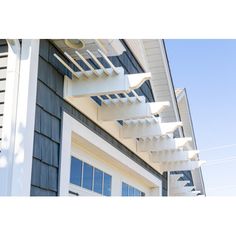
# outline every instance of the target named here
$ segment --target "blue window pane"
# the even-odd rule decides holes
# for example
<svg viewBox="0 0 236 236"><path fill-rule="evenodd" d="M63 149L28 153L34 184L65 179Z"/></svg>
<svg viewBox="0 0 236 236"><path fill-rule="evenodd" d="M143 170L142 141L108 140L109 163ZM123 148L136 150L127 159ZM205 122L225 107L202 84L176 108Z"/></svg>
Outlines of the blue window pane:
<svg viewBox="0 0 236 236"><path fill-rule="evenodd" d="M126 183L122 182L122 196L128 196L128 185Z"/></svg>
<svg viewBox="0 0 236 236"><path fill-rule="evenodd" d="M71 164L70 179L70 183L80 186L81 186L81 182L82 170L82 162L78 159L74 157L71 157Z"/></svg>
<svg viewBox="0 0 236 236"><path fill-rule="evenodd" d="M134 196L140 196L140 192L141 193L138 189L134 188Z"/></svg>
<svg viewBox="0 0 236 236"><path fill-rule="evenodd" d="M129 196L134 196L134 188L131 186L129 186L128 193Z"/></svg>
<svg viewBox="0 0 236 236"><path fill-rule="evenodd" d="M111 176L105 173L104 174L104 182L103 191L103 195L107 196L111 196Z"/></svg>
<svg viewBox="0 0 236 236"><path fill-rule="evenodd" d="M103 172L100 170L95 168L94 171L94 191L98 193L102 194L102 186L103 176Z"/></svg>
<svg viewBox="0 0 236 236"><path fill-rule="evenodd" d="M84 163L83 176L83 187L87 189L92 190L93 174L93 167L90 165L86 163Z"/></svg>

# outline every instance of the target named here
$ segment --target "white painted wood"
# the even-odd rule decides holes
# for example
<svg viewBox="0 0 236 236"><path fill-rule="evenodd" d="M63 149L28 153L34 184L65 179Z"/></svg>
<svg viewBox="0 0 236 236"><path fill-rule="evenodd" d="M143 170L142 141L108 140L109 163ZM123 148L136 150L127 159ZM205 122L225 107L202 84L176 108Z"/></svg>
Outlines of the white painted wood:
<svg viewBox="0 0 236 236"><path fill-rule="evenodd" d="M124 73L124 69L120 67L116 67L120 74L117 74L112 73L112 69L106 69L110 72L109 78L106 74L102 74L102 70L97 70L100 75L101 76L97 77L90 71L86 72L90 74L89 79L84 77L82 73L78 72L77 74L80 79L75 78L71 79L65 76L64 83L64 98L72 97L93 96L111 94L115 93L117 94L127 92L125 93L129 93L130 91L139 87L147 80L151 78L151 74L149 73L130 74L126 75Z"/></svg>
<svg viewBox="0 0 236 236"><path fill-rule="evenodd" d="M13 163L12 174L11 195L16 196L30 196L31 179L31 175L33 152L34 129L35 117L36 100L37 82L38 66L39 50L39 40L31 39L23 39L22 41L19 85L17 105L17 111L15 123L16 125L15 137L14 154L14 161Z"/></svg>
<svg viewBox="0 0 236 236"><path fill-rule="evenodd" d="M191 192L195 187L196 186L186 186L182 187L175 187L170 189L170 195L182 194Z"/></svg>
<svg viewBox="0 0 236 236"><path fill-rule="evenodd" d="M186 186L186 185L190 183L190 181L188 180L181 180L177 181L174 181L176 182L170 181L170 187L171 189L176 188L182 188Z"/></svg>
<svg viewBox="0 0 236 236"><path fill-rule="evenodd" d="M190 160L194 158L199 152L194 150L189 151L177 150L173 150L169 151L153 152L151 152L149 153L149 157L151 161L155 163L172 162L181 161Z"/></svg>
<svg viewBox="0 0 236 236"><path fill-rule="evenodd" d="M141 101L142 102L138 102L136 97L130 98L135 100L136 102L132 103L128 103L127 98L116 99L112 99L112 102L106 104L106 106L103 102L102 105L98 107L98 120L107 121L119 120L130 119L140 118L151 117L154 115L158 114L170 103L161 102L147 103L145 102L146 98L143 96L140 97Z"/></svg>
<svg viewBox="0 0 236 236"><path fill-rule="evenodd" d="M7 57L0 57L0 68L8 66L7 65L7 59L8 61Z"/></svg>
<svg viewBox="0 0 236 236"><path fill-rule="evenodd" d="M127 138L141 138L159 136L166 135L166 134L174 132L178 127L182 125L182 123L180 122L166 123L161 123L159 122L150 124L144 120L139 120L142 122L138 122L137 120L129 121L129 124L125 123L120 129L120 137Z"/></svg>
<svg viewBox="0 0 236 236"><path fill-rule="evenodd" d="M198 191L190 191L192 192L182 193L177 193L173 196L196 196L202 192Z"/></svg>
<svg viewBox="0 0 236 236"><path fill-rule="evenodd" d="M196 161L186 160L188 161L171 162L166 162L161 163L160 168L161 168L162 172L167 171L190 171L200 167L206 161Z"/></svg>
<svg viewBox="0 0 236 236"><path fill-rule="evenodd" d="M137 151L142 152L155 151L174 150L181 148L184 148L187 143L193 139L189 138L172 138L168 136L162 136L158 138L146 139L141 139L138 141L137 142Z"/></svg>
<svg viewBox="0 0 236 236"><path fill-rule="evenodd" d="M170 177L170 184L177 182L181 177L185 177L184 176L183 174L170 174L169 179Z"/></svg>
<svg viewBox="0 0 236 236"><path fill-rule="evenodd" d="M0 158L0 196L11 196L12 174L12 170L14 157L14 153L15 129L16 115L18 87L19 74L20 62L20 44L18 40L7 40L8 46L8 60L7 69L3 70L0 70L0 78L6 78L7 80L6 86L5 101L5 106L9 109L5 109L3 119L4 126L2 130L2 138Z"/></svg>

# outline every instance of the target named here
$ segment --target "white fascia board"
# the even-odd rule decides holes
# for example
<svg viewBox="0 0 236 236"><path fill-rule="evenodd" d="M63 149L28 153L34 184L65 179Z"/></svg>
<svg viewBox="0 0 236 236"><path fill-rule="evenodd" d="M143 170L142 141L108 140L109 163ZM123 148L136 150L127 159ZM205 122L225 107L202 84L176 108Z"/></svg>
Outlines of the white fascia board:
<svg viewBox="0 0 236 236"><path fill-rule="evenodd" d="M68 196L70 173L70 167L71 145L71 140L72 142L71 136L73 132L101 150L106 153L112 158L116 161L125 166L136 173L141 177L153 184L153 187L158 187L161 195L162 188L162 184L161 180L146 170L138 164L129 158L117 149L100 137L79 122L64 112L63 115L62 140L61 158L60 171L60 183L59 194L63 196Z"/></svg>

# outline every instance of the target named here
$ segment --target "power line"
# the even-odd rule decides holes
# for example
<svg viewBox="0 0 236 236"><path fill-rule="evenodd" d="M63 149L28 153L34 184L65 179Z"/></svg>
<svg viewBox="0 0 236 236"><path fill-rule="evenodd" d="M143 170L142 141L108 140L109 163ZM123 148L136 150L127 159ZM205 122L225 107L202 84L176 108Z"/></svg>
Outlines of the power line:
<svg viewBox="0 0 236 236"><path fill-rule="evenodd" d="M201 149L200 152L204 152L216 150L226 148L232 147L236 146L236 144L231 144L227 145L224 145L212 147L211 148Z"/></svg>

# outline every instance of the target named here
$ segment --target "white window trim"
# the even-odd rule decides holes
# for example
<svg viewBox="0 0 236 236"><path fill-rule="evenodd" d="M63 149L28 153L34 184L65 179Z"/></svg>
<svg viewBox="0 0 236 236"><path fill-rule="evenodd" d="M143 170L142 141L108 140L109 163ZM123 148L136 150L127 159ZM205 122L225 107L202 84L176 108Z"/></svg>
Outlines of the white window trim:
<svg viewBox="0 0 236 236"><path fill-rule="evenodd" d="M76 134L94 145L106 153L111 156L117 161L128 167L133 171L143 178L152 183L155 187L159 189L159 194L161 197L162 191L162 181L129 158L117 149L96 134L79 122L65 112L63 112L63 117L62 138L61 155L60 170L59 193L60 196L68 196L68 194L70 183L70 160L71 152L72 136L72 132L76 133Z"/></svg>

